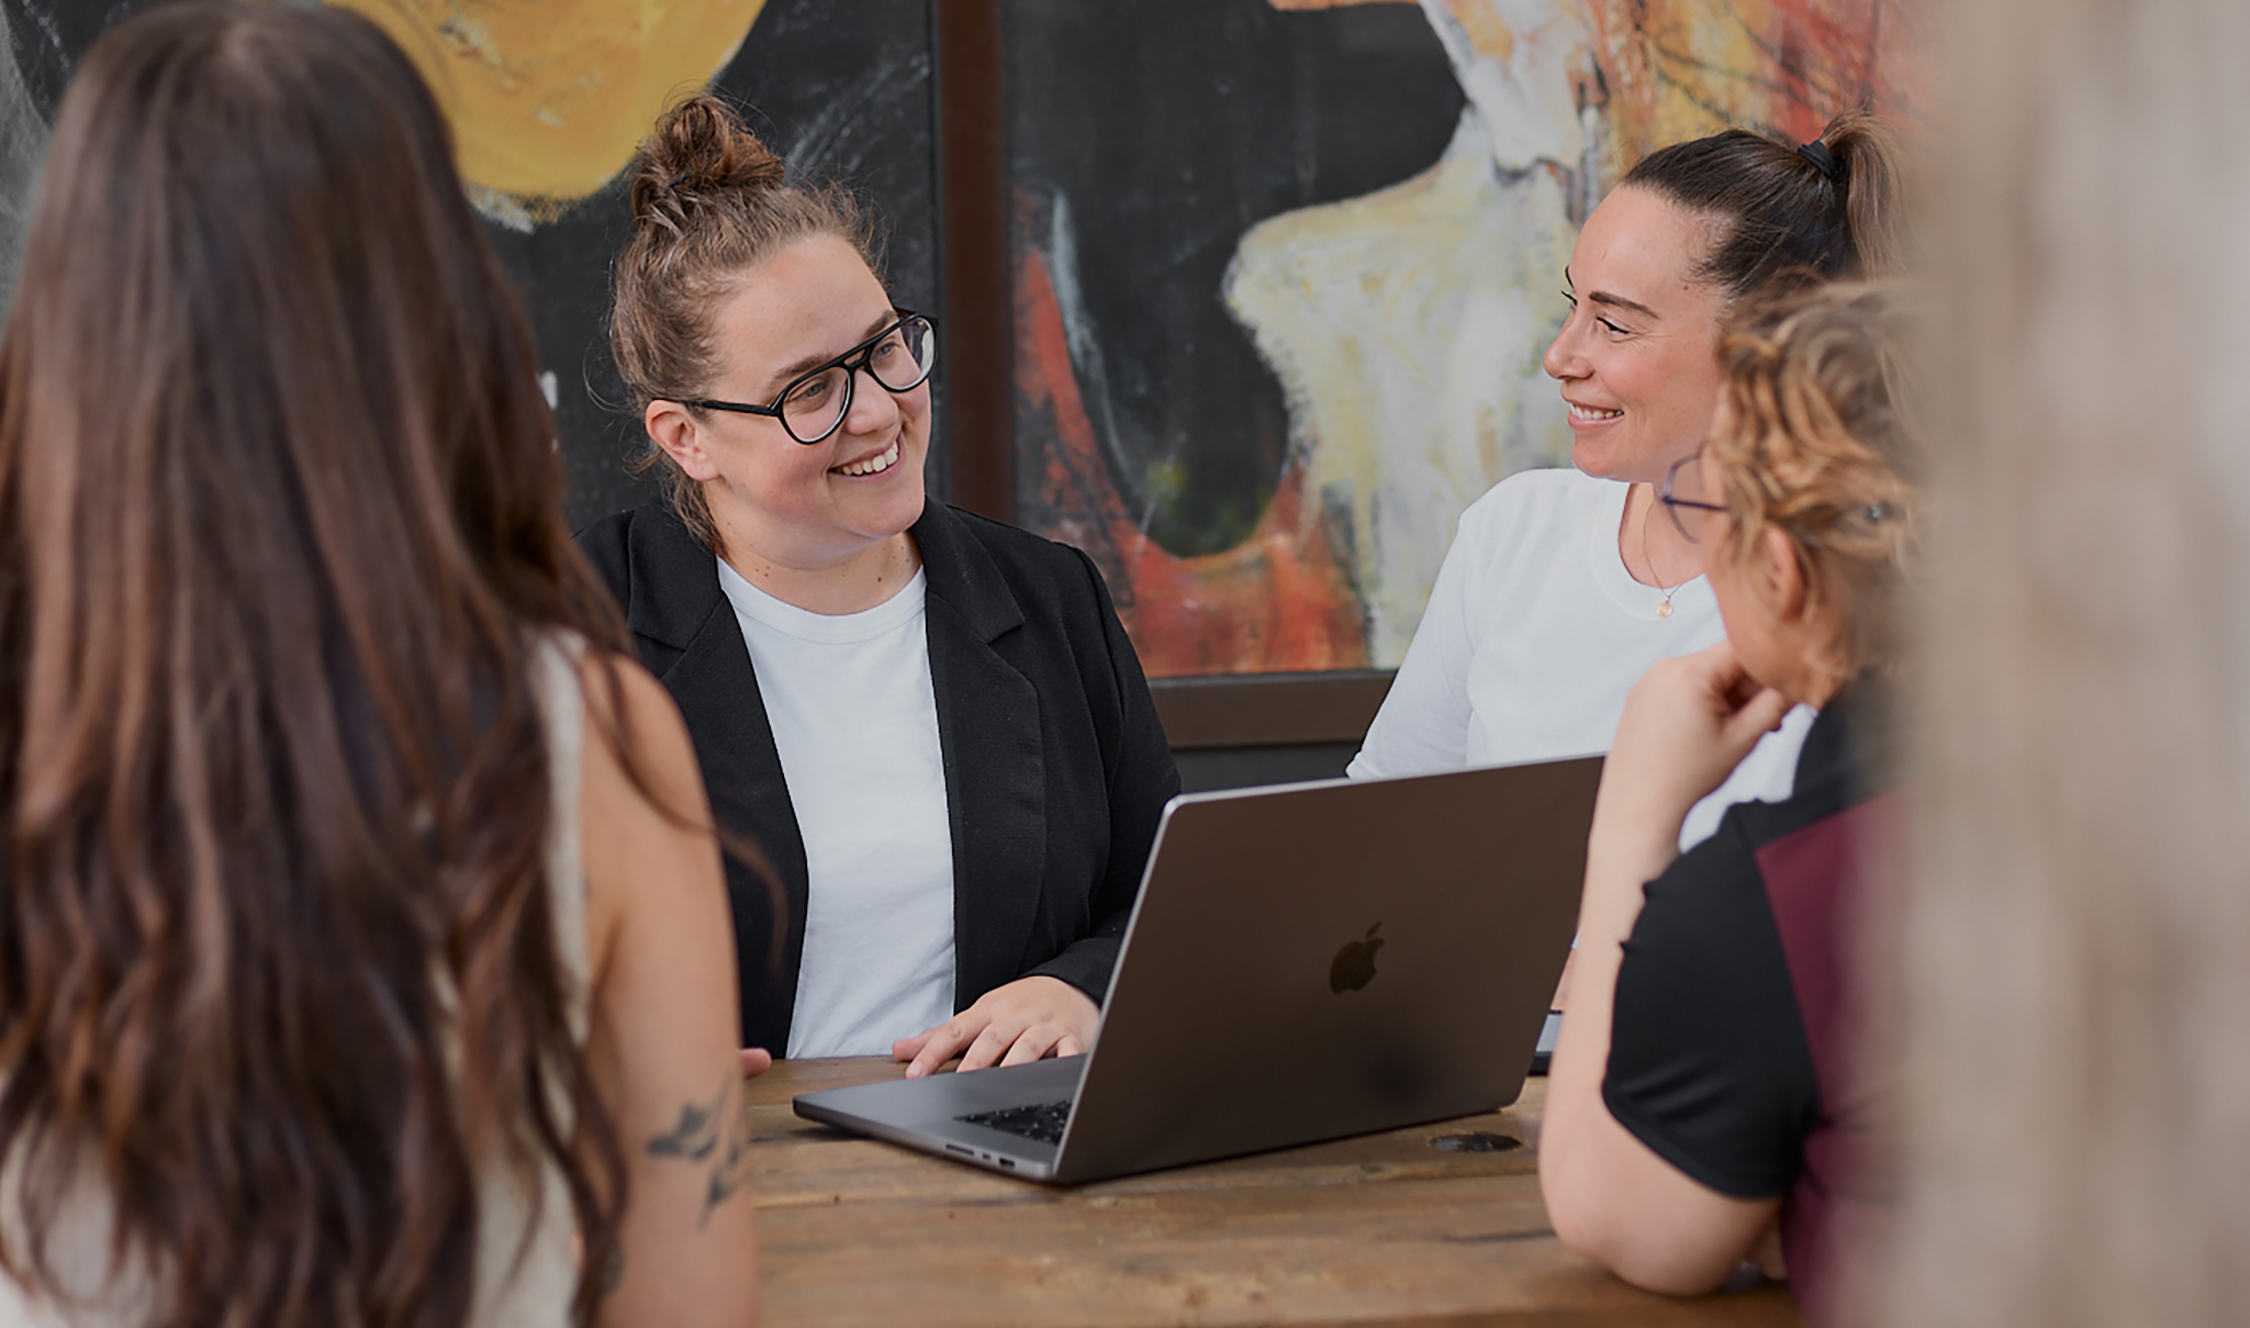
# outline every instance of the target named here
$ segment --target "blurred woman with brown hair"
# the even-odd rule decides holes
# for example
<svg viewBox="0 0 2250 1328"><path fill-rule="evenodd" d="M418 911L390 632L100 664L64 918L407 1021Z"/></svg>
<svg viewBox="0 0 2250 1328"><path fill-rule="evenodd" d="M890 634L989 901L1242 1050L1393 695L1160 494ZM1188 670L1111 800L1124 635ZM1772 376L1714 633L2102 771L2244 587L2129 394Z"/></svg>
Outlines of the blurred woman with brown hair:
<svg viewBox="0 0 2250 1328"><path fill-rule="evenodd" d="M367 21L335 9L185 3L127 21L91 51L63 103L0 353L0 782L8 840L0 924L0 1321L41 1325L440 1325L597 1322L741 1324L755 1315L755 1280L719 862L684 731L559 522L561 478L529 333L456 179L444 122L409 61Z"/></svg>
<svg viewBox="0 0 2250 1328"><path fill-rule="evenodd" d="M1561 1238L1639 1285L1683 1294L1716 1288L1776 1225L1795 1292L1815 1324L1833 1321L1832 1255L1841 1230L1857 1234L1868 1191L1867 1149L1886 1077L1858 1051L1857 958L1869 852L1883 843L1896 807L1891 673L1900 653L1903 594L1924 518L1922 446L1907 413L1894 301L1878 288L1844 284L1744 306L1721 348L1724 387L1709 443L1676 466L1658 493L1666 520L1699 548L1729 635L1713 648L1657 663L1631 691L1604 774L1591 833L1573 1004L1553 1060L1540 1146L1541 1190ZM1816 709L1787 801L1732 806L1713 835L1682 854L1680 821L1794 704Z"/></svg>

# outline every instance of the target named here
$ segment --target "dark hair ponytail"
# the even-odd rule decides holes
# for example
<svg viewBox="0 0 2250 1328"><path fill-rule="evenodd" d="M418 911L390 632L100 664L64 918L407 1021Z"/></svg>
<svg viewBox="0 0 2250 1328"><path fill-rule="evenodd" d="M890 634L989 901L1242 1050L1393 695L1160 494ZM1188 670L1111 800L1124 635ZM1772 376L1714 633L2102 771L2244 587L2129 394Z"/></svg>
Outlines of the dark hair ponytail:
<svg viewBox="0 0 2250 1328"><path fill-rule="evenodd" d="M1835 117L1812 143L1802 146L1741 128L1661 149L1640 161L1620 183L1656 193L1688 211L1718 220L1722 225L1695 273L1737 299L1772 284L1855 277L1873 279L1897 275L1900 265L1899 211L1902 188L1898 150L1892 130L1870 112L1849 111Z"/></svg>

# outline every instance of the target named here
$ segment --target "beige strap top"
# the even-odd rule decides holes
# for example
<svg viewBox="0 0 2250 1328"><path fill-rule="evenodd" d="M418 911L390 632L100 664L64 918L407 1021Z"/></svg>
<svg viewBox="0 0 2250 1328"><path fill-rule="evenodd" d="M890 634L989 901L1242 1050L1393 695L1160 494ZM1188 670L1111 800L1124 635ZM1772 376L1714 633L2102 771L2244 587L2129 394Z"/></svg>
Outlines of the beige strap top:
<svg viewBox="0 0 2250 1328"><path fill-rule="evenodd" d="M540 1171L536 1226L532 1198L521 1180L496 1165L487 1169L481 1186L477 1284L471 1323L477 1328L564 1328L576 1286L572 1204L561 1172L550 1165ZM574 636L544 636L533 654L533 682L545 722L553 800L547 867L558 953L574 989L570 1017L581 1040L587 1024L586 890L579 830L579 797L585 711L575 664L584 644ZM149 1287L136 1269L119 1276L110 1266L107 1196L84 1187L67 1202L49 1240L50 1257L64 1285L77 1293L84 1307L68 1313L48 1299L33 1299L11 1279L0 1273L0 1324L10 1328L141 1328L151 1319ZM13 1166L0 1175L0 1218L13 1242L20 1234L14 1199L21 1177Z"/></svg>

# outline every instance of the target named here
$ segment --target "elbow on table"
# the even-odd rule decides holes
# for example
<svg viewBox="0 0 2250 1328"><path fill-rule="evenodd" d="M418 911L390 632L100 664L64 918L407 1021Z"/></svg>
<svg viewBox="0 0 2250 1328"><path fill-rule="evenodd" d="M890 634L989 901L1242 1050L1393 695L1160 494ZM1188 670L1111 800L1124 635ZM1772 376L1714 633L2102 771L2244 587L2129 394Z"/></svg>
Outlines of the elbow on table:
<svg viewBox="0 0 2250 1328"><path fill-rule="evenodd" d="M1709 1229L1686 1229L1644 1196L1608 1193L1591 1177L1574 1177L1571 1166L1550 1167L1550 1158L1542 1153L1540 1174L1542 1193L1552 1229L1565 1246L1637 1288L1668 1295L1693 1296L1719 1289L1749 1251L1728 1251L1712 1241Z"/></svg>
<svg viewBox="0 0 2250 1328"><path fill-rule="evenodd" d="M1568 1248L1590 1259L1621 1280L1644 1290L1672 1296L1695 1296L1718 1290L1741 1263L1740 1256L1717 1259L1679 1249L1656 1233L1631 1231L1630 1223L1582 1222L1567 1224L1559 1219L1555 1224L1558 1236Z"/></svg>

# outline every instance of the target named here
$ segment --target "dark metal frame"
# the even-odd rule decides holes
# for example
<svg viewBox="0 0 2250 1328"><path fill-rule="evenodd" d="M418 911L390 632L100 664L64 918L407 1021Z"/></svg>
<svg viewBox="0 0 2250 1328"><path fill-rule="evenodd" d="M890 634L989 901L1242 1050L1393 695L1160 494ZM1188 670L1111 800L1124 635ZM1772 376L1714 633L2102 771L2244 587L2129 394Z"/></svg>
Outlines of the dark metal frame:
<svg viewBox="0 0 2250 1328"><path fill-rule="evenodd" d="M1000 521L1014 513L1012 268L1010 254L1011 212L1007 171L1002 0L931 0L936 66L940 286L948 332L947 365L943 377L951 502Z"/></svg>
<svg viewBox="0 0 2250 1328"><path fill-rule="evenodd" d="M1700 542L1680 514L1680 509L1685 508L1717 513L1726 513L1729 509L1723 505L1675 497L1673 491L1676 477L1681 468L1700 461L1701 449L1669 467L1658 495L1676 529L1690 544Z"/></svg>

